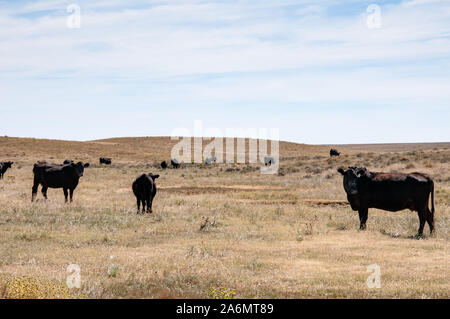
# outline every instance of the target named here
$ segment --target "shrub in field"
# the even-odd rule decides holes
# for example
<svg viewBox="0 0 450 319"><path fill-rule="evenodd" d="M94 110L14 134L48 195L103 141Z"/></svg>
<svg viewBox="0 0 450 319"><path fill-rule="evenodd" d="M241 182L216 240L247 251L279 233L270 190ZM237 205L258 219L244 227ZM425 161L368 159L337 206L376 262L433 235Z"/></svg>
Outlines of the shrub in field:
<svg viewBox="0 0 450 319"><path fill-rule="evenodd" d="M220 288L212 287L208 290L207 294L207 298L212 299L234 299L236 295L235 289Z"/></svg>
<svg viewBox="0 0 450 319"><path fill-rule="evenodd" d="M0 290L4 290L0 297L7 299L65 299L76 298L65 285L51 281L38 279L31 277L11 277L3 280L4 284L4 288Z"/></svg>

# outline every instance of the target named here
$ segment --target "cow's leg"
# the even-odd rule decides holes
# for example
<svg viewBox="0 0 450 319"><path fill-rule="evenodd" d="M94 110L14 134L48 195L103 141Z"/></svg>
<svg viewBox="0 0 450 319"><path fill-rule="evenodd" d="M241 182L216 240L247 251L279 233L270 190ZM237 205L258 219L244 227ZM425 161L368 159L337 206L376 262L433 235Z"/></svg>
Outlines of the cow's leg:
<svg viewBox="0 0 450 319"><path fill-rule="evenodd" d="M147 213L151 214L152 212L152 205L153 199L151 196L148 200L147 198Z"/></svg>
<svg viewBox="0 0 450 319"><path fill-rule="evenodd" d="M359 211L360 226L360 230L365 230L366 228L366 223L368 216L368 208L360 208Z"/></svg>
<svg viewBox="0 0 450 319"><path fill-rule="evenodd" d="M67 188L63 188L64 195L65 199L65 203L67 203L68 199L68 189Z"/></svg>
<svg viewBox="0 0 450 319"><path fill-rule="evenodd" d="M426 220L429 226L430 230L430 234L432 234L434 230L434 215L427 207L427 218Z"/></svg>
<svg viewBox="0 0 450 319"><path fill-rule="evenodd" d="M141 202L140 198L137 198L137 214L139 214L140 210L140 202Z"/></svg>
<svg viewBox="0 0 450 319"><path fill-rule="evenodd" d="M47 193L48 187L46 186L42 186L42 187L41 191L43 195L46 200L48 199L47 197Z"/></svg>
<svg viewBox="0 0 450 319"><path fill-rule="evenodd" d="M32 188L32 196L31 201L33 202L36 197L39 184L34 184Z"/></svg>
<svg viewBox="0 0 450 319"><path fill-rule="evenodd" d="M70 189L69 191L70 197L70 201L72 204L73 200L73 197L74 189Z"/></svg>
<svg viewBox="0 0 450 319"><path fill-rule="evenodd" d="M148 203L146 199L142 199L142 214L146 214L145 213L146 206L148 206Z"/></svg>
<svg viewBox="0 0 450 319"><path fill-rule="evenodd" d="M419 210L418 213L420 225L419 224L418 236L422 236L423 232L424 224L425 226L426 216L426 210L422 209L424 210Z"/></svg>

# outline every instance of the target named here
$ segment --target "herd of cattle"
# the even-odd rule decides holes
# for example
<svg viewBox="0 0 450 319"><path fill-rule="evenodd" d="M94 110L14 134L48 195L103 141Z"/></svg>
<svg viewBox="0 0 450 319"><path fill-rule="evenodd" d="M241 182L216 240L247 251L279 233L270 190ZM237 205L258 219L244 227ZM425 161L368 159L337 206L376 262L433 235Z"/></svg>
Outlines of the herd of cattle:
<svg viewBox="0 0 450 319"><path fill-rule="evenodd" d="M368 216L368 208L375 208L390 211L399 211L405 209L409 209L418 213L420 225L419 226L418 235L422 235L425 222L429 225L431 234L434 229L434 182L429 175L417 172L408 174L396 173L370 172L364 167L348 167L347 169L339 168L338 172L343 175L343 186L352 210L358 211L361 231L365 229ZM34 176L31 202L35 200L37 194L38 186L42 186L41 192L46 200L48 188L63 188L66 203L70 194L70 203L73 199L73 193L84 173L84 169L89 167L89 163L75 162L71 160L65 160L62 165L40 161L34 164L33 169ZM137 212L140 213L140 207L142 202L142 212L152 213L152 204L157 190L155 180L160 176L151 173L139 175L132 185L132 190L137 200ZM12 167L13 162L0 162L0 180L7 169ZM100 158L100 164L111 165L111 158ZM181 164L175 159L171 159L172 168L178 168ZM329 156L339 156L340 153L332 149ZM270 157L264 164L269 165L273 164L273 158ZM164 160L161 165L162 170L169 167ZM208 164L216 161L215 156L208 159ZM428 205L431 194L431 211Z"/></svg>

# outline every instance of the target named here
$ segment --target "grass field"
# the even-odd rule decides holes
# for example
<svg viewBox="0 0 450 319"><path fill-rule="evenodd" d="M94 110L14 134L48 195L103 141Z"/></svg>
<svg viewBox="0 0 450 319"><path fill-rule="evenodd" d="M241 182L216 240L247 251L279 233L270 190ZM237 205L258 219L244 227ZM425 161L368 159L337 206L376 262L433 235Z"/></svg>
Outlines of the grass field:
<svg viewBox="0 0 450 319"><path fill-rule="evenodd" d="M330 159L328 153L330 146L314 146L280 142L280 173L276 175L261 175L258 165L239 164L187 165L179 169L160 170L157 164L163 160L170 160L170 150L175 142L167 138L125 138L86 142L78 142L0 137L0 161L10 160L16 162L0 182L0 297L169 298L209 298L217 296L213 288L225 294L234 290L238 298L450 298L450 143L414 144L340 145L341 157ZM418 171L430 174L435 180L436 233L430 237L427 225L422 240L413 239L419 225L417 212L403 211L395 213L370 209L366 231L358 231L359 219L347 203L338 166L363 165L370 170L413 172ZM45 202L39 190L37 202L31 204L32 166L38 160L61 162L66 159L80 160L91 163L75 192L73 204L65 204L62 190L48 189L49 200ZM152 172L162 175L157 181L158 190L151 215L136 215L136 202L130 186L138 174ZM81 288L68 289L65 285L69 263L80 265ZM368 289L366 282L368 277L367 266L379 264L381 272L381 288ZM112 167L100 167L97 160L100 156L113 157Z"/></svg>

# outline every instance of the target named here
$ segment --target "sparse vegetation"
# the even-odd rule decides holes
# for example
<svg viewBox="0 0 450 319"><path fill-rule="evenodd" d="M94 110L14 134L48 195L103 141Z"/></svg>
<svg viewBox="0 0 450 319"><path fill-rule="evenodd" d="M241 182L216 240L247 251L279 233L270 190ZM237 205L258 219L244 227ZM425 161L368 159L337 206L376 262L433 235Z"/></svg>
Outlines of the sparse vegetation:
<svg viewBox="0 0 450 319"><path fill-rule="evenodd" d="M449 298L450 244L450 144L339 146L342 156L329 160L327 147L280 143L282 175L261 175L257 164L182 165L179 169L159 169L161 160L170 160L171 138L144 138L114 139L86 143L12 138L0 138L1 160L11 160L16 163L0 183L0 297L7 298L124 298L225 298L237 291L239 298L335 298L339 297L374 298L390 297L401 298ZM358 231L359 219L347 204L341 178L335 169L349 165L363 165L373 171L419 171L430 174L435 180L436 234L419 240L413 239L418 227L418 214L407 211L393 213L370 209L366 231ZM65 204L62 190L49 189L49 199L46 203L38 192L38 202L31 204L32 164L39 159L60 162L68 158L92 163L81 179L73 204ZM157 181L158 192L154 201L152 214L136 215L135 199L131 190L132 181L143 172L153 172L162 175ZM366 287L366 267L371 264L381 265L382 288L374 291ZM65 289L68 264L78 264L81 270L81 289ZM59 287L52 292L36 288L30 294L26 289L28 279L33 287L50 282ZM98 157L103 155L114 158L111 167L99 167ZM21 287L16 294L12 287Z"/></svg>

